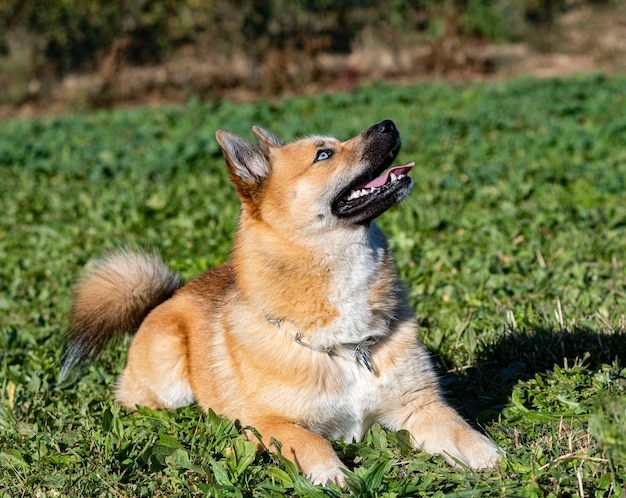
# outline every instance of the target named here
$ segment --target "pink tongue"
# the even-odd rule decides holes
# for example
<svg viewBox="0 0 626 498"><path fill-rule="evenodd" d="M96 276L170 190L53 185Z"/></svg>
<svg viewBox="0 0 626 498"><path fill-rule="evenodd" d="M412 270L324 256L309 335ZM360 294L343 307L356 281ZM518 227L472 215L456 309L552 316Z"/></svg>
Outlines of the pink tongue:
<svg viewBox="0 0 626 498"><path fill-rule="evenodd" d="M376 188L381 186L387 183L392 173L398 176L402 174L406 174L412 169L415 164L416 163L412 162L406 165L402 166L397 166L392 168L388 170L382 175L376 178L365 184L359 186L354 189L355 190L371 188Z"/></svg>

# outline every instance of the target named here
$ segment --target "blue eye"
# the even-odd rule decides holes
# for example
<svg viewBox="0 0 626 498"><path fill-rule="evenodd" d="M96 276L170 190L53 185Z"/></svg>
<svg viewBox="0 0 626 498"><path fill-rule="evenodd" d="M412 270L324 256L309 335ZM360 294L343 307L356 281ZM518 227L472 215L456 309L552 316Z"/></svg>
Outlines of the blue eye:
<svg viewBox="0 0 626 498"><path fill-rule="evenodd" d="M323 149L318 151L315 159L315 162L322 161L330 158L332 154L332 151L327 149Z"/></svg>

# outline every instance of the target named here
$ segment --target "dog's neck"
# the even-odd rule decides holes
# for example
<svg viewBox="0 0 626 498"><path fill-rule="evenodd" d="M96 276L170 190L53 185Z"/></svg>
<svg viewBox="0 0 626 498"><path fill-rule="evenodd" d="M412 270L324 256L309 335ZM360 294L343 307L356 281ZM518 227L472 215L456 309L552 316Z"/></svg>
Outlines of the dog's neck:
<svg viewBox="0 0 626 498"><path fill-rule="evenodd" d="M361 227L353 232L332 232L308 245L294 241L293 237L257 226L241 231L233 251L233 259L239 288L248 303L263 312L268 319L283 323L283 328L291 331L298 344L325 352L350 345L356 354L365 354L359 362L366 366L370 346L389 332L389 323L394 319L403 303L398 303L398 287L393 263L383 233L373 224L368 227Z"/></svg>

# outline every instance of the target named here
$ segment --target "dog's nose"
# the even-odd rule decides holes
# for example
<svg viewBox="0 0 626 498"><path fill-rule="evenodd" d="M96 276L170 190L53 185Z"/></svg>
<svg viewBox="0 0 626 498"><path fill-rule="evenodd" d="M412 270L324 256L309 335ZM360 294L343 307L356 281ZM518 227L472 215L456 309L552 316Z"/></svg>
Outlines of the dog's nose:
<svg viewBox="0 0 626 498"><path fill-rule="evenodd" d="M389 120L384 120L374 125L374 129L379 133L388 133L396 131L396 127L393 121Z"/></svg>

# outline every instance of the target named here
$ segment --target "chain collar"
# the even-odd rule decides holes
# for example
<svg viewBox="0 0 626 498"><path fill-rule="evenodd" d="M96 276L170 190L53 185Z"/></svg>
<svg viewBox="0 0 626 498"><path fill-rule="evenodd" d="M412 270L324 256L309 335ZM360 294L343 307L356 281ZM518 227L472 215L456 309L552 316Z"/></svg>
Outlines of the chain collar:
<svg viewBox="0 0 626 498"><path fill-rule="evenodd" d="M371 363L371 348L380 341L381 336L369 336L357 343L341 343L339 346L353 350L354 356L358 363L365 367L370 373L375 374L375 370ZM299 326L292 320L284 318L279 318L275 319L271 318L265 312L265 317L268 322L274 325L281 331L281 324L286 321L292 324L298 330L292 338L296 344L303 346L312 350L332 356L336 353L332 347L328 346L323 348L307 343L302 340L303 335ZM389 319L386 327L389 328Z"/></svg>

